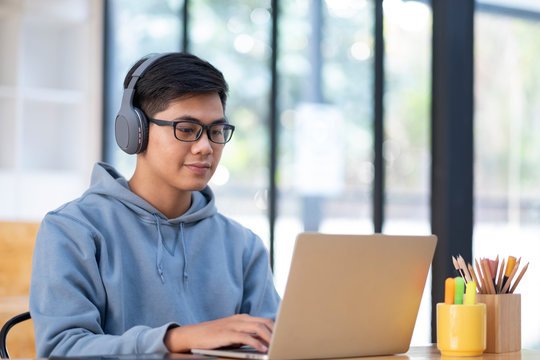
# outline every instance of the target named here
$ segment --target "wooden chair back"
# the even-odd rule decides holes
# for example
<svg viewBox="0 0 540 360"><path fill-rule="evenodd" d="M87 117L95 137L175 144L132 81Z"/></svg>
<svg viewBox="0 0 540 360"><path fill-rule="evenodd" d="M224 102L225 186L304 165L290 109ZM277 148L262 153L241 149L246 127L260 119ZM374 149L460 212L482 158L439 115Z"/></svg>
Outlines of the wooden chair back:
<svg viewBox="0 0 540 360"><path fill-rule="evenodd" d="M27 222L0 222L0 327L7 321L14 316L28 311L28 305L32 258L36 235L39 227L39 223ZM9 333L7 341L9 352L12 358L36 358L33 326L32 321L25 321L12 329Z"/></svg>

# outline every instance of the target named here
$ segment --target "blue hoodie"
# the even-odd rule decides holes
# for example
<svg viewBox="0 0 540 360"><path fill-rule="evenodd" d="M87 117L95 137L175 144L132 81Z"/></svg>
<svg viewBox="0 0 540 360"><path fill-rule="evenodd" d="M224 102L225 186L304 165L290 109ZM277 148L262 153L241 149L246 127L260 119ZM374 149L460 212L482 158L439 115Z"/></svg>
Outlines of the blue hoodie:
<svg viewBox="0 0 540 360"><path fill-rule="evenodd" d="M46 215L39 229L34 251L30 297L30 311L34 322L37 357L159 353L168 352L162 339L170 326L194 324L242 313L274 319L280 299L274 287L266 249L259 237L247 229L217 212L212 191L207 187L201 191L192 193L192 205L186 213L176 219L168 219L150 204L130 191L126 180L107 164L97 163L93 169L91 187L79 198Z"/></svg>

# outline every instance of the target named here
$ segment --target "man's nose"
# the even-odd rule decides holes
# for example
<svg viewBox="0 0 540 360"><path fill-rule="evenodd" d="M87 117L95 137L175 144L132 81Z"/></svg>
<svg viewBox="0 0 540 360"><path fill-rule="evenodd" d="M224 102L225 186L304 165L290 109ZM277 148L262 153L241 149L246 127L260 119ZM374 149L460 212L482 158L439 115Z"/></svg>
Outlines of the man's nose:
<svg viewBox="0 0 540 360"><path fill-rule="evenodd" d="M194 143L193 148L195 153L200 153L198 152L207 153L211 153L212 149L211 142L208 135L208 129L203 129L200 138L196 141Z"/></svg>

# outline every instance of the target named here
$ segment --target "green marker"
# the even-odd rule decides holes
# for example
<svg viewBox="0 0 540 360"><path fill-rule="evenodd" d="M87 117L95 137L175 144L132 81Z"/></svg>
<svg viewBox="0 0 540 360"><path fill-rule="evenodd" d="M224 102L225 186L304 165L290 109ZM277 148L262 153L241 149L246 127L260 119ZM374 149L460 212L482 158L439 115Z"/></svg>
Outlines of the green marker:
<svg viewBox="0 0 540 360"><path fill-rule="evenodd" d="M465 287L464 279L461 277L456 277L455 280L455 289L454 300L454 304L463 304L463 302Z"/></svg>

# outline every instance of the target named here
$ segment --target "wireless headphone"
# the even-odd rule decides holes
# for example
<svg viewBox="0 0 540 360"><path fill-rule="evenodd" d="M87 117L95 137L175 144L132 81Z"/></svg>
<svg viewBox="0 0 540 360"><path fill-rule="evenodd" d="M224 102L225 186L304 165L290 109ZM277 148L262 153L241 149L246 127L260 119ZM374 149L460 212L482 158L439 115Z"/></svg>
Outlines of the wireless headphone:
<svg viewBox="0 0 540 360"><path fill-rule="evenodd" d="M144 61L133 73L130 81L127 87L124 91L122 98L121 105L115 120L115 136L118 146L124 151L129 154L137 154L145 150L148 142L148 121L143 111L133 105L133 100L135 92L135 87L138 81L149 67L156 61L161 58L171 53L163 53L151 57Z"/></svg>

